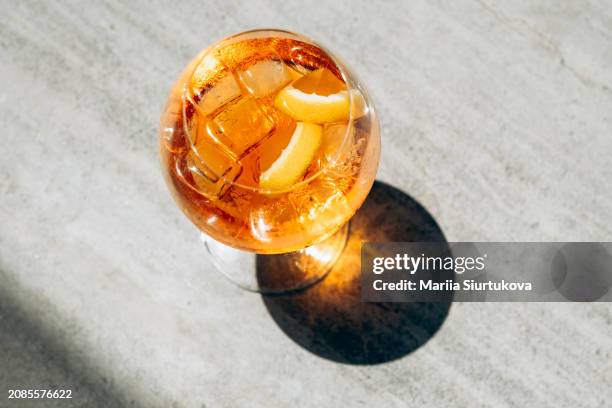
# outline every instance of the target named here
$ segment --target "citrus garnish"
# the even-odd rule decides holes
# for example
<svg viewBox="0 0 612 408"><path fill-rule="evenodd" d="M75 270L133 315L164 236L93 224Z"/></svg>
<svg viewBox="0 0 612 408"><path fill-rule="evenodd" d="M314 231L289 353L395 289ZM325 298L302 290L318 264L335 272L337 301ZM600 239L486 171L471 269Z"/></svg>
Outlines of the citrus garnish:
<svg viewBox="0 0 612 408"><path fill-rule="evenodd" d="M314 123L320 123L340 121L348 119L349 109L349 96L347 92L345 83L339 79L327 69L323 68L311 72L298 79L280 91L275 99L275 107L297 120Z"/></svg>
<svg viewBox="0 0 612 408"><path fill-rule="evenodd" d="M353 97L354 117L361 116L364 108L363 96L355 89L348 91L345 83L339 79L327 69L322 68L305 75L280 91L275 99L275 107L297 120L319 124L344 121L348 119L351 105L349 91Z"/></svg>
<svg viewBox="0 0 612 408"><path fill-rule="evenodd" d="M270 167L261 174L260 181L260 187L265 190L270 190L274 191L281 190L288 188L295 184L304 174L311 163L317 150L319 149L322 138L322 130L321 126L310 123L298 122L288 145Z"/></svg>
<svg viewBox="0 0 612 408"><path fill-rule="evenodd" d="M323 96L316 94L308 94L290 86L285 88L279 92L275 100L275 106L280 110L297 120L321 124L321 123L342 121L348 119L349 111L349 96L347 91L342 91L339 93L327 96Z"/></svg>

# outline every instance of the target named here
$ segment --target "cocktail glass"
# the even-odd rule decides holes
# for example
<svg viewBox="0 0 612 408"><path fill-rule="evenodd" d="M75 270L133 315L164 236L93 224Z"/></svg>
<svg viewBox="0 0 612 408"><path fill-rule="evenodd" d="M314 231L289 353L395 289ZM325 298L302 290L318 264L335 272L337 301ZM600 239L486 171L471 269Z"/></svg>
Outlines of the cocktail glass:
<svg viewBox="0 0 612 408"><path fill-rule="evenodd" d="M335 263L344 248L349 231L348 221L364 201L373 184L380 154L380 135L376 113L364 87L339 59L320 45L302 35L281 30L263 29L240 33L226 38L205 49L192 60L173 87L161 118L159 142L162 167L169 188L180 209L201 230L203 241L213 263L224 275L244 289L266 293L282 293L304 288L322 279ZM289 257L292 271L278 270L274 278L258 279L256 268L258 256Z"/></svg>

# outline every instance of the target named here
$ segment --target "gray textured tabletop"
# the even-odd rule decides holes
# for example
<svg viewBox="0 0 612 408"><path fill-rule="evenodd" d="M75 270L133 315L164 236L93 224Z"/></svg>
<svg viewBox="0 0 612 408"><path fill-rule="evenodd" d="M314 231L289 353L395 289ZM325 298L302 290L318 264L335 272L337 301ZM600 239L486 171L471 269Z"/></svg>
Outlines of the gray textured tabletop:
<svg viewBox="0 0 612 408"><path fill-rule="evenodd" d="M337 363L297 344L271 316L262 297L233 287L209 264L196 231L171 200L158 169L156 125L169 88L183 67L202 48L225 35L257 27L278 27L301 32L319 40L341 55L367 84L380 112L383 149L378 179L406 192L429 211L449 241L608 241L612 236L612 2L606 1L320 2L258 0L240 3L183 1L164 4L141 1L61 2L2 1L0 8L0 124L3 130L0 147L0 386L0 406L6 406L6 389L42 385L63 385L74 390L74 406L212 407L463 406L603 407L612 405L612 307L608 304L453 303L441 327L423 345L392 361L379 364ZM68 406L65 401L48 402L48 406Z"/></svg>

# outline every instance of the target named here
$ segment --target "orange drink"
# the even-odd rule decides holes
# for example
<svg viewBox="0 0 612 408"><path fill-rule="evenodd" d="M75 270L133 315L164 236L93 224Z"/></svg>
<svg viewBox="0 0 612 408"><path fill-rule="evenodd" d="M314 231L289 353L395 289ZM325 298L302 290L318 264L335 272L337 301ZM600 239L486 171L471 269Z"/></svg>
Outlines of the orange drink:
<svg viewBox="0 0 612 408"><path fill-rule="evenodd" d="M198 228L216 240L235 248L264 254L283 253L298 250L320 242L335 233L348 221L363 202L373 183L380 153L380 138L376 115L362 86L342 63L321 47L300 35L274 30L258 30L227 38L200 53L188 66L172 89L161 119L160 146L162 165L168 186L181 209Z"/></svg>

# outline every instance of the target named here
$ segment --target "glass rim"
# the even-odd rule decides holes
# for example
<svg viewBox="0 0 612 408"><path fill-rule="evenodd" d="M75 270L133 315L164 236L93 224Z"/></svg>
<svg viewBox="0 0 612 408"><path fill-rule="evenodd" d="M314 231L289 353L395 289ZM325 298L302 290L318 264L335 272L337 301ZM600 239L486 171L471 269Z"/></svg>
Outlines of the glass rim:
<svg viewBox="0 0 612 408"><path fill-rule="evenodd" d="M183 87L182 104L182 108L184 113L187 100L197 107L196 102L190 98L190 93L187 86L199 64L201 60L218 47L222 43L252 33L277 33L292 36L297 40L305 42L318 48L324 52L330 59L334 63L347 87L347 91L349 98L349 108L348 125L337 150L332 156L332 161L337 160L339 155L345 149L351 134L352 124L354 121L354 82L343 63L331 52L325 46L305 35L287 30L275 28L255 28L226 36L214 42L196 55L195 59L197 59L188 75ZM329 166L319 168L315 173L285 189L278 189L272 190L259 187L246 185L235 181L227 179L222 175L217 174L211 170L212 173L229 186L236 187L260 193L273 195L289 192L297 189L313 181L327 171ZM191 148L197 153L190 134L189 128L186 123L187 117L183 114L185 131ZM372 109L366 98L366 104L368 111ZM201 161L202 158L198 156Z"/></svg>

